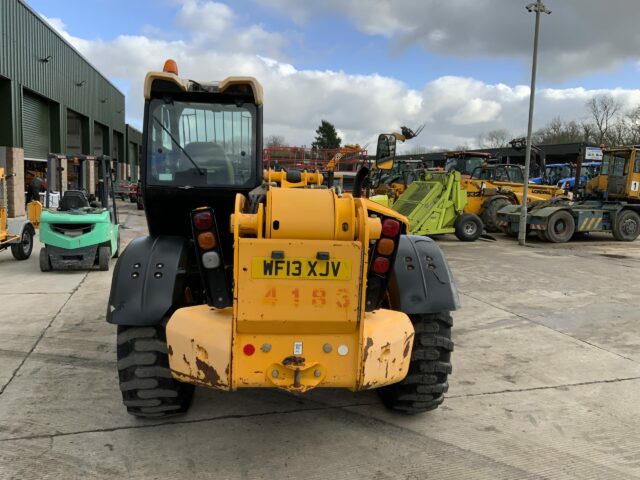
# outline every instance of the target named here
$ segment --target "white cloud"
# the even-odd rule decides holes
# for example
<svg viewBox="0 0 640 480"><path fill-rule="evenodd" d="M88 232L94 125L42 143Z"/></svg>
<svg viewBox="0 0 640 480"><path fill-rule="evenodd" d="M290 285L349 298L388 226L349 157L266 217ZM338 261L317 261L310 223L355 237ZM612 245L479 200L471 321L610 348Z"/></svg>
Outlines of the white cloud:
<svg viewBox="0 0 640 480"><path fill-rule="evenodd" d="M433 53L461 58L484 57L519 59L528 67L532 50L534 15L525 11L526 1L486 0L325 0L321 2L302 2L298 0L254 0L267 7L279 10L283 15L303 23L319 15L347 18L363 33L382 36L393 39L401 46L418 45ZM541 21L540 50L540 72L543 77L554 79L566 79L587 73L614 69L627 61L635 62L639 59L640 36L635 34L638 28L638 0L587 1L583 0L546 0L546 5L552 12L550 16L544 15Z"/></svg>
<svg viewBox="0 0 640 480"><path fill-rule="evenodd" d="M193 33L182 40L171 40L142 35L120 36L110 41L77 38L69 34L59 19L48 20L56 28L103 73L131 86L126 93L127 121L140 126L142 115L142 84L147 71L160 69L166 58L175 58L183 76L203 80L216 80L231 75L253 75L263 84L265 92L265 135L280 134L293 145L310 145L321 120L325 119L333 123L341 134L344 143L374 144L378 133L406 125L413 128L426 122L424 133L403 147L409 149L418 144L428 148L438 146L451 148L462 144L475 145L478 134L496 129L506 129L516 136L526 131L529 88L523 85L488 84L473 78L454 76L443 76L427 83L419 90L409 88L402 80L375 74L355 74L342 71L299 69L283 59L280 46L284 39L280 34L266 31L259 25L239 26L234 13L211 2L187 0L182 6L179 22L192 22ZM629 108L640 104L640 90L587 90L583 88L543 89L537 93L535 127L539 128L556 115L566 119L584 119L586 114L585 101L595 94L609 92ZM207 15L220 9L221 17L205 43L201 26L196 28L200 18L198 7ZM238 47L230 48L229 41Z"/></svg>

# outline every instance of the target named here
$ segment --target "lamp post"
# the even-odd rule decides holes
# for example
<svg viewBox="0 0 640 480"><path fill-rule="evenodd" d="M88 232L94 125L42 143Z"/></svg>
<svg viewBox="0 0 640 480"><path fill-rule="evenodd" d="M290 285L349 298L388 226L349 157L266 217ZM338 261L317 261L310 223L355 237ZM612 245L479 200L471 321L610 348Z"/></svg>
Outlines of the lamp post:
<svg viewBox="0 0 640 480"><path fill-rule="evenodd" d="M537 1L526 6L527 11L536 13L534 41L530 95L529 112L524 171L524 186L523 191L519 225L518 240L519 244L524 246L526 242L527 208L527 199L529 175L532 137L532 128L534 107L537 64L538 38L539 34L540 14L543 13L549 14L552 12L546 9L541 0Z"/></svg>

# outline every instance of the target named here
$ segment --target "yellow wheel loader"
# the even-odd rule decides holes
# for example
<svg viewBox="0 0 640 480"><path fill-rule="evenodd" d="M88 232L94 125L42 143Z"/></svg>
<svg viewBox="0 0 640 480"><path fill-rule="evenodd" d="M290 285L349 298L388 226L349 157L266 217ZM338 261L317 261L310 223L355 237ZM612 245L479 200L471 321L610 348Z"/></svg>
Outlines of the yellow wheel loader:
<svg viewBox="0 0 640 480"><path fill-rule="evenodd" d="M508 205L521 205L525 186L522 169L519 165L507 164L499 164L489 165L474 168L470 178L461 178L461 186L467 193L468 201L464 211L479 216L488 232L499 232L500 228L498 224L498 211ZM527 187L527 204L564 197L565 192L560 188L554 186L538 185L529 183Z"/></svg>
<svg viewBox="0 0 640 480"><path fill-rule="evenodd" d="M198 82L179 77L174 61L167 61L163 72L150 72L145 79L144 141L141 184L149 235L133 240L122 253L115 267L106 320L117 326L117 366L124 405L133 416L154 417L180 413L188 408L194 385L228 391L258 387L303 392L316 388L339 387L355 391L376 389L387 406L401 412L416 413L434 409L443 401L450 369L452 312L458 307L458 297L449 267L437 244L426 238L406 235L408 220L398 213L364 199L326 187L318 172L261 172L263 91L259 83L251 77L230 77L218 82ZM396 137L380 135L376 162L379 168L392 167Z"/></svg>

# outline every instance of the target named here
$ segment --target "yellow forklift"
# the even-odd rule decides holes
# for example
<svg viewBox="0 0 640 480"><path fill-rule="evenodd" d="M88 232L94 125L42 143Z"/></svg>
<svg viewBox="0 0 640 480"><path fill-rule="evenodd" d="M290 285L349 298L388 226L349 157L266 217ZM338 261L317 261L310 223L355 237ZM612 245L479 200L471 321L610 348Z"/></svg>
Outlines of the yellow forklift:
<svg viewBox="0 0 640 480"><path fill-rule="evenodd" d="M315 388L339 387L355 391L376 389L389 409L411 414L436 409L443 401L451 366L451 311L458 309L458 296L448 263L436 243L427 238L407 235L408 221L403 215L363 198L325 186L321 173L300 171L263 172L261 163L263 94L261 85L252 77L230 77L218 82L199 82L180 77L174 61L167 61L163 72L149 72L144 83L145 102L141 188L150 235L133 240L122 253L115 267L106 320L117 326L117 364L123 401L130 414L145 417L157 417L186 411L195 385L229 391L245 388L277 388L292 392L305 392ZM379 136L376 158L377 169L392 168L397 138L392 134ZM359 175L353 188L361 192L364 175Z"/></svg>
<svg viewBox="0 0 640 480"><path fill-rule="evenodd" d="M5 175L5 169L0 167L0 251L10 248L13 256L17 260L25 260L29 258L33 249L33 242L35 234L35 229L31 221L24 219L9 219L7 215L7 186L6 181L11 175Z"/></svg>

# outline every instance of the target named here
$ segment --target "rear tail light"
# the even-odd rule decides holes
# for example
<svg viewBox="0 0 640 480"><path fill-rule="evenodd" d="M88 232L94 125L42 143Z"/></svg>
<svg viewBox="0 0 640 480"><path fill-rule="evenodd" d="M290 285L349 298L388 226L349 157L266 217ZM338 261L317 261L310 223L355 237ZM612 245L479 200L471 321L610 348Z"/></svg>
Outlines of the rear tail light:
<svg viewBox="0 0 640 480"><path fill-rule="evenodd" d="M389 273L395 259L402 228L401 224L397 219L388 217L383 219L381 227L381 238L376 242L374 247L371 252L371 256L369 274L367 278L367 285L365 298L366 306L365 304L366 311L372 311L380 305L385 296L386 289L389 281Z"/></svg>
<svg viewBox="0 0 640 480"><path fill-rule="evenodd" d="M377 242L377 247L376 249L378 254L388 256L392 254L395 248L395 242L388 238L383 238Z"/></svg>
<svg viewBox="0 0 640 480"><path fill-rule="evenodd" d="M213 217L210 211L202 211L204 212L199 212L193 215L193 222L195 227L199 230L208 230L212 228L213 222Z"/></svg>
<svg viewBox="0 0 640 480"><path fill-rule="evenodd" d="M384 257L377 257L373 262L372 269L376 274L383 275L387 273L390 267L390 260Z"/></svg>
<svg viewBox="0 0 640 480"><path fill-rule="evenodd" d="M224 308L232 305L231 284L225 272L223 250L220 241L220 233L217 226L213 209L209 207L201 207L190 213L195 252L202 281L202 286L206 296L208 305L217 308Z"/></svg>
<svg viewBox="0 0 640 480"><path fill-rule="evenodd" d="M213 269L218 268L221 264L220 257L217 252L207 252L202 255L202 263L205 269Z"/></svg>
<svg viewBox="0 0 640 480"><path fill-rule="evenodd" d="M383 221L382 226L382 234L387 237L395 237L399 234L400 230L400 223L396 220L387 218Z"/></svg>
<svg viewBox="0 0 640 480"><path fill-rule="evenodd" d="M203 232L198 234L197 239L198 245L201 249L206 250L210 250L216 247L217 243L215 235L211 232Z"/></svg>

